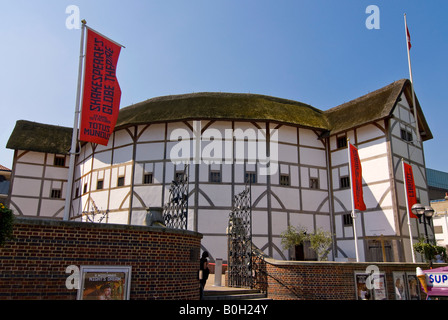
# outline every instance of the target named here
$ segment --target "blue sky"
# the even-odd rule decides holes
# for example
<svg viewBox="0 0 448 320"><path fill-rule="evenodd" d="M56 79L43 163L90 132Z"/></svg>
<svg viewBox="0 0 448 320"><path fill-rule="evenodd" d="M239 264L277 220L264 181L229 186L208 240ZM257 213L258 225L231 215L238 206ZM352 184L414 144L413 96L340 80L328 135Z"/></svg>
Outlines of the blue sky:
<svg viewBox="0 0 448 320"><path fill-rule="evenodd" d="M403 14L406 13L412 41L411 57L415 89L435 139L424 144L427 167L447 172L448 149L445 144L447 122L446 111L448 84L448 27L446 22L448 0L388 0L225 0L148 0L108 1L17 0L0 3L0 38L2 42L0 53L0 103L2 124L0 132L0 164L12 168L13 151L5 148L16 121L21 119L69 127L73 126L77 82L80 30L66 28L67 6L76 5L79 9L81 19L86 19L88 25L125 46L120 55L117 73L122 91L121 108L156 96L207 91L257 93L300 101L325 110L380 88L392 82L409 76L405 39ZM365 24L370 15L365 9L370 5L376 5L379 9L380 29L368 29Z"/></svg>

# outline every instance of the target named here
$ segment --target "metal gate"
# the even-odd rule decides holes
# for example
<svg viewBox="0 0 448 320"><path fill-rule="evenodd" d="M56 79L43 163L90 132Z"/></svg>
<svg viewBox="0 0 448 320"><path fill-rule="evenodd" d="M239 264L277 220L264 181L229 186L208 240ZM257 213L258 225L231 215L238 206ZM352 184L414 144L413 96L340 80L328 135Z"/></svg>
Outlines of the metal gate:
<svg viewBox="0 0 448 320"><path fill-rule="evenodd" d="M242 192L234 196L232 207L232 210L229 216L228 227L228 282L230 287L242 287L251 288L253 284L252 267L252 221L251 198L251 187L249 182Z"/></svg>
<svg viewBox="0 0 448 320"><path fill-rule="evenodd" d="M171 184L169 191L169 197L168 202L164 205L163 212L163 217L166 227L170 228L179 229L187 229L188 217L188 190L189 186L188 181L189 166L185 165L183 172L177 172L175 177Z"/></svg>

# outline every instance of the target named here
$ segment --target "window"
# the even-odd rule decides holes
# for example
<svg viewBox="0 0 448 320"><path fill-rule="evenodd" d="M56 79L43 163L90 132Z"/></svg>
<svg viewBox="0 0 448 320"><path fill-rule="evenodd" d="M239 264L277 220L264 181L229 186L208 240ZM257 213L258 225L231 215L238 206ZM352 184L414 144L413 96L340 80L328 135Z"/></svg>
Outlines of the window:
<svg viewBox="0 0 448 320"><path fill-rule="evenodd" d="M280 185L287 186L291 185L290 184L290 179L289 175L285 174L281 174L280 177Z"/></svg>
<svg viewBox="0 0 448 320"><path fill-rule="evenodd" d="M353 219L351 215L351 213L347 214L344 214L343 217L343 226L352 226L353 224Z"/></svg>
<svg viewBox="0 0 448 320"><path fill-rule="evenodd" d="M123 186L124 186L124 177L118 177L117 184L118 187Z"/></svg>
<svg viewBox="0 0 448 320"><path fill-rule="evenodd" d="M97 183L97 187L96 189L98 190L102 190L103 188L103 180L98 180Z"/></svg>
<svg viewBox="0 0 448 320"><path fill-rule="evenodd" d="M185 180L185 175L183 171L177 171L175 174L175 181L180 181Z"/></svg>
<svg viewBox="0 0 448 320"><path fill-rule="evenodd" d="M319 189L319 182L318 178L310 178L310 188L313 189Z"/></svg>
<svg viewBox="0 0 448 320"><path fill-rule="evenodd" d="M65 156L59 156L55 155L54 160L54 165L56 166L60 166L64 167L65 165Z"/></svg>
<svg viewBox="0 0 448 320"><path fill-rule="evenodd" d="M143 179L143 183L146 184L152 184L153 182L153 174L151 173L145 173Z"/></svg>
<svg viewBox="0 0 448 320"><path fill-rule="evenodd" d="M246 172L245 175L245 182L256 183L256 179L257 177L255 172Z"/></svg>
<svg viewBox="0 0 448 320"><path fill-rule="evenodd" d="M56 199L62 198L61 197L61 190L59 189L52 189L51 192L50 197Z"/></svg>
<svg viewBox="0 0 448 320"><path fill-rule="evenodd" d="M344 135L343 137L338 137L337 140L337 148L343 148L347 146L347 139Z"/></svg>
<svg viewBox="0 0 448 320"><path fill-rule="evenodd" d="M350 181L349 177L345 176L347 177L341 177L340 180L340 189L343 189L350 188Z"/></svg>
<svg viewBox="0 0 448 320"><path fill-rule="evenodd" d="M210 174L209 181L215 183L220 183L221 181L221 172L219 171L210 171Z"/></svg>
<svg viewBox="0 0 448 320"><path fill-rule="evenodd" d="M76 187L75 192L75 198L78 198L79 196L79 187Z"/></svg>
<svg viewBox="0 0 448 320"><path fill-rule="evenodd" d="M83 194L87 193L87 183L85 183L83 187Z"/></svg>
<svg viewBox="0 0 448 320"><path fill-rule="evenodd" d="M403 129L403 127L400 131L401 137L404 141L411 142L413 140L412 137L412 132L411 132L406 129Z"/></svg>

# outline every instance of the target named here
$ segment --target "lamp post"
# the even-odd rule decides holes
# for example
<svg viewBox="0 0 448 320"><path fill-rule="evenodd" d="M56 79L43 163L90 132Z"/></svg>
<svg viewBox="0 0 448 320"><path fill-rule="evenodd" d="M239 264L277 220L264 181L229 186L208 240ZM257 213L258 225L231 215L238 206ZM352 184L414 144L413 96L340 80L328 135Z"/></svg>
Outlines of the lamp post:
<svg viewBox="0 0 448 320"><path fill-rule="evenodd" d="M428 220L429 225L430 224L430 220L434 214L434 210L432 207L428 206L424 206L419 203L417 203L412 206L411 211L418 217L420 224L421 222L421 217L423 217L424 226L425 232L426 242L429 243L427 228L426 224L426 220Z"/></svg>

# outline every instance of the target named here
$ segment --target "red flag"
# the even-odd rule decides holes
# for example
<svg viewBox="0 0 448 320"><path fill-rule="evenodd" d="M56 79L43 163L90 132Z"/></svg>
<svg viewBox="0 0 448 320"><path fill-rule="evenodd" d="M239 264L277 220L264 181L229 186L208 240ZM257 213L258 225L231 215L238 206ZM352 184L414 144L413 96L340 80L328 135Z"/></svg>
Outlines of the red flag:
<svg viewBox="0 0 448 320"><path fill-rule="evenodd" d="M418 217L414 214L413 214L411 209L414 204L417 203L417 198L414 180L412 166L404 162L403 161L404 173L404 180L407 200L410 218L416 218Z"/></svg>
<svg viewBox="0 0 448 320"><path fill-rule="evenodd" d="M408 48L410 51L411 47L411 39L409 31L407 26L406 25L407 39Z"/></svg>
<svg viewBox="0 0 448 320"><path fill-rule="evenodd" d="M121 47L112 41L88 28L85 65L84 84L81 124L80 129L80 140L90 142L107 145L109 138L113 131L117 120L121 95L121 90L116 77L116 69Z"/></svg>
<svg viewBox="0 0 448 320"><path fill-rule="evenodd" d="M366 206L364 202L363 196L362 177L362 170L361 163L359 158L358 151L354 146L349 143L350 161L351 169L350 167L351 173L351 179L353 194L354 209L357 209L361 211L366 211Z"/></svg>

